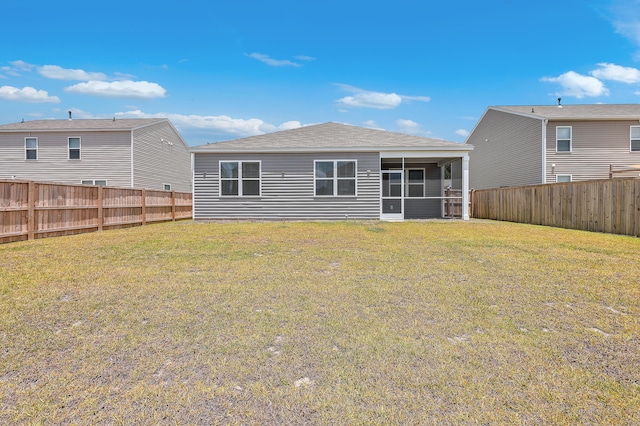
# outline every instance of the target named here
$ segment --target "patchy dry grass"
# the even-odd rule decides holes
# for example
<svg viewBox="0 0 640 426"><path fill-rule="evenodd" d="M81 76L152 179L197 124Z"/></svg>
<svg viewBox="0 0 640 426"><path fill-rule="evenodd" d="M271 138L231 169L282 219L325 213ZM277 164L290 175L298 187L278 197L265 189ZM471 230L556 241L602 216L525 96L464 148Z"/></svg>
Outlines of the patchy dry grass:
<svg viewBox="0 0 640 426"><path fill-rule="evenodd" d="M0 424L595 424L640 424L640 239L532 226L483 221L467 223L445 221L404 223L173 223L0 246Z"/></svg>

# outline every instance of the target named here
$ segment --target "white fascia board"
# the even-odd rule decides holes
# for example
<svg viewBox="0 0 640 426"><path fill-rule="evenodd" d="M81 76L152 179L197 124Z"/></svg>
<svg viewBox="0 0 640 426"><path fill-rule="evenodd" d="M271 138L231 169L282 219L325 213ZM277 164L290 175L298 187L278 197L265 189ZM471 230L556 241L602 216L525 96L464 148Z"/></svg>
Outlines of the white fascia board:
<svg viewBox="0 0 640 426"><path fill-rule="evenodd" d="M455 152L452 156L460 156L460 152L468 152L474 148L470 145L460 144L460 148L454 147L410 147L399 150L396 148L383 148L379 147L365 148L347 148L341 147L319 148L285 149L280 148L266 149L205 149L191 148L189 151L193 153L228 154L257 154L280 153L292 154L299 153L315 153L368 152L379 152L386 157L399 156L407 156L420 157L426 154L431 155L435 153L442 157L442 153Z"/></svg>

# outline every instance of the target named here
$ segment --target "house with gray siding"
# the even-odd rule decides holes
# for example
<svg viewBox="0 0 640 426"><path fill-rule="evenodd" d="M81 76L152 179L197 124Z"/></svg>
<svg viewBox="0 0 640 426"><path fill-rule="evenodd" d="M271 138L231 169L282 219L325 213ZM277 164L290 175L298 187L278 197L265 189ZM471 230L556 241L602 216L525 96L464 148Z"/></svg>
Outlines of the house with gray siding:
<svg viewBox="0 0 640 426"><path fill-rule="evenodd" d="M489 106L465 142L474 147L469 170L471 188L480 189L609 178L610 168L620 170L640 167L640 104L610 105L603 104L587 105L559 105L545 106Z"/></svg>
<svg viewBox="0 0 640 426"><path fill-rule="evenodd" d="M326 123L223 142L212 143L191 148L193 167L193 192L194 216L195 220L232 219L266 220L271 219L319 220L368 219L396 220L434 218L442 217L445 195L445 167L451 166L451 184L462 191L462 217L468 220L468 173L470 145L373 129L334 123Z"/></svg>
<svg viewBox="0 0 640 426"><path fill-rule="evenodd" d="M37 120L0 125L0 179L51 181L69 184L85 184L191 192L191 161L187 145L168 119L159 118L139 119L113 119Z"/></svg>

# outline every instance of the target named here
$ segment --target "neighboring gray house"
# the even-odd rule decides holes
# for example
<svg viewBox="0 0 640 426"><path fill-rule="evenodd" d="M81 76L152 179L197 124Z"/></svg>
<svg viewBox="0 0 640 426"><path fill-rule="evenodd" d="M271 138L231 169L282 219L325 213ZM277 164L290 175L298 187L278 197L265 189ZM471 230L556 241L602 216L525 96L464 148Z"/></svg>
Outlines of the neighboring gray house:
<svg viewBox="0 0 640 426"><path fill-rule="evenodd" d="M610 167L621 168L640 165L640 104L616 105L596 104L592 105L525 106L494 106L487 109L465 142L475 147L471 155L470 172L470 184L472 188L479 189L608 178Z"/></svg>
<svg viewBox="0 0 640 426"><path fill-rule="evenodd" d="M326 123L225 142L213 143L192 148L194 178L194 219L371 219L394 220L443 217L444 166L452 164L453 185L463 191L463 218L468 220L468 183L469 145L422 137L333 123Z"/></svg>
<svg viewBox="0 0 640 426"><path fill-rule="evenodd" d="M96 119L40 120L0 125L0 179L15 179L59 182L69 184L93 184L107 186L155 189L168 189L187 192L191 191L191 163L187 145L168 119L153 118L149 119Z"/></svg>

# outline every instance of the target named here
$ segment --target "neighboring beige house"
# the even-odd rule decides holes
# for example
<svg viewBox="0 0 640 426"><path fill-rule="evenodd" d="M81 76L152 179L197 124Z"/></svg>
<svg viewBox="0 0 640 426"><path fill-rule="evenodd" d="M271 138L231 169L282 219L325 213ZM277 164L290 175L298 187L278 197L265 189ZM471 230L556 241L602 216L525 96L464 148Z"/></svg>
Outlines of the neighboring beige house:
<svg viewBox="0 0 640 426"><path fill-rule="evenodd" d="M444 216L445 182L445 167L451 165L452 186L462 192L462 219L469 219L468 204L468 176L469 152L474 148L468 145L423 137L334 123L325 123L224 142L212 143L191 148L194 167L194 219L275 219L316 220L371 219L393 220L439 218Z"/></svg>
<svg viewBox="0 0 640 426"><path fill-rule="evenodd" d="M39 120L0 125L0 179L10 179L52 181L69 184L91 184L107 186L183 191L191 191L191 162L187 145L168 119L160 118L145 119L93 119Z"/></svg>
<svg viewBox="0 0 640 426"><path fill-rule="evenodd" d="M489 106L465 142L473 146L469 171L471 188L478 189L609 178L610 165L618 169L638 166L640 162L640 104L610 105L603 104L587 105L560 105L554 106Z"/></svg>

